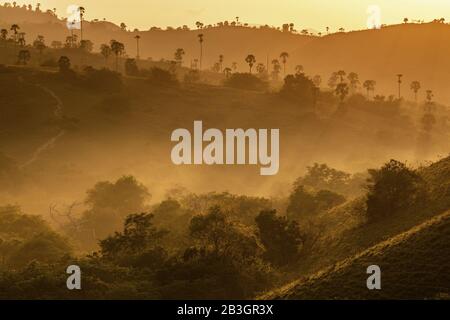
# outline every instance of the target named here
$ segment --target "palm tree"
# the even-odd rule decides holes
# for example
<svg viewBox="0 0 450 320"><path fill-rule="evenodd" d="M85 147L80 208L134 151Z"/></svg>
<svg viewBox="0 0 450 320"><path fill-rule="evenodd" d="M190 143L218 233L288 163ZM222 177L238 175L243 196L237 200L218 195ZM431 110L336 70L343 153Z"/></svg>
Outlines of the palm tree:
<svg viewBox="0 0 450 320"><path fill-rule="evenodd" d="M372 91L372 93L375 89L376 81L372 80L367 80L363 83L363 87L367 90L367 98L369 98L369 92Z"/></svg>
<svg viewBox="0 0 450 320"><path fill-rule="evenodd" d="M26 65L29 60L31 59L31 55L29 50L21 50L18 55L18 64L21 64Z"/></svg>
<svg viewBox="0 0 450 320"><path fill-rule="evenodd" d="M433 96L434 98L433 91L431 90L427 90L426 93L426 99L428 104L432 103L432 102Z"/></svg>
<svg viewBox="0 0 450 320"><path fill-rule="evenodd" d="M198 61L199 63L198 59L194 59L192 63L191 61L191 68L194 69L198 69Z"/></svg>
<svg viewBox="0 0 450 320"><path fill-rule="evenodd" d="M238 65L237 62L233 62L232 65L232 67L231 67L234 72L238 71L237 70Z"/></svg>
<svg viewBox="0 0 450 320"><path fill-rule="evenodd" d="M19 25L15 24L13 24L10 29L10 30L14 31L15 36L16 35L18 34L18 30L20 29Z"/></svg>
<svg viewBox="0 0 450 320"><path fill-rule="evenodd" d="M78 11L80 15L80 41L83 41L83 23L85 11L85 9L84 7L80 7L79 6Z"/></svg>
<svg viewBox="0 0 450 320"><path fill-rule="evenodd" d="M262 63L258 63L260 64L257 64L256 68L257 72L261 75L265 73L266 69L265 65Z"/></svg>
<svg viewBox="0 0 450 320"><path fill-rule="evenodd" d="M19 25L15 24L13 24L10 29L10 30L14 32L14 38L13 36L14 44L14 53L15 55L17 50L16 47L17 49L18 34L18 30L20 29Z"/></svg>
<svg viewBox="0 0 450 320"><path fill-rule="evenodd" d="M223 71L226 76L227 80L228 79L232 71L232 69L228 67L225 67Z"/></svg>
<svg viewBox="0 0 450 320"><path fill-rule="evenodd" d="M101 55L105 58L105 64L107 64L108 59L110 56L112 52L111 47L107 44L102 44L100 48Z"/></svg>
<svg viewBox="0 0 450 320"><path fill-rule="evenodd" d="M2 41L3 43L4 41L4 45L6 48L6 43L8 34L8 30L6 29L1 29L0 33L0 37Z"/></svg>
<svg viewBox="0 0 450 320"><path fill-rule="evenodd" d="M286 75L286 66L287 60L289 56L290 55L286 52L282 52L280 55L280 57L282 61L284 68L284 75Z"/></svg>
<svg viewBox="0 0 450 320"><path fill-rule="evenodd" d="M204 35L203 34L199 34L198 37L200 45L200 70L202 70L203 50Z"/></svg>
<svg viewBox="0 0 450 320"><path fill-rule="evenodd" d="M8 31L7 29L1 29L0 34L1 39L4 41L8 40L7 39Z"/></svg>
<svg viewBox="0 0 450 320"><path fill-rule="evenodd" d="M342 104L349 92L349 87L347 83L346 83L343 82L338 84L335 90L335 94L340 98L341 105Z"/></svg>
<svg viewBox="0 0 450 320"><path fill-rule="evenodd" d="M184 49L180 48L178 48L175 53L174 56L175 60L179 66L183 66L182 65L183 56L185 55L185 53Z"/></svg>
<svg viewBox="0 0 450 320"><path fill-rule="evenodd" d="M67 56L61 56L58 61L59 68L61 73L63 73L69 70L71 65L70 60Z"/></svg>
<svg viewBox="0 0 450 320"><path fill-rule="evenodd" d="M124 44L115 40L111 40L111 46L110 44L111 50L115 55L116 57L116 72L120 71L119 70L119 63L118 65L119 56L120 56L124 53L125 49L125 48Z"/></svg>
<svg viewBox="0 0 450 320"><path fill-rule="evenodd" d="M41 61L42 53L45 48L46 48L44 36L40 35L39 34L37 38L33 43L33 47L39 51L39 62Z"/></svg>
<svg viewBox="0 0 450 320"><path fill-rule="evenodd" d="M421 85L419 81L413 81L410 86L411 90L414 92L415 96L415 101L417 104L417 96L418 92L421 88Z"/></svg>
<svg viewBox="0 0 450 320"><path fill-rule="evenodd" d="M312 80L315 86L318 88L321 86L322 81L322 77L320 75L316 75L312 78L314 79Z"/></svg>
<svg viewBox="0 0 450 320"><path fill-rule="evenodd" d="M278 59L275 59L271 61L273 68L272 75L272 79L274 80L278 80L280 71L281 71L281 67L280 63Z"/></svg>
<svg viewBox="0 0 450 320"><path fill-rule="evenodd" d="M92 52L93 48L94 45L93 45L92 41L88 40L84 40L80 41L80 49L82 49L84 51L89 53Z"/></svg>
<svg viewBox="0 0 450 320"><path fill-rule="evenodd" d="M297 65L295 68L296 74L298 75L303 74L304 70L304 67L301 65Z"/></svg>
<svg viewBox="0 0 450 320"><path fill-rule="evenodd" d="M222 72L223 69L224 55L220 54L219 57L220 71Z"/></svg>
<svg viewBox="0 0 450 320"><path fill-rule="evenodd" d="M351 88L353 92L355 92L359 84L360 83L358 74L354 72L350 72L347 77L348 81L349 81L350 87Z"/></svg>
<svg viewBox="0 0 450 320"><path fill-rule="evenodd" d="M137 51L136 60L139 60L140 58L140 49L139 42L141 38L140 35L136 35L134 38L136 39L137 47Z"/></svg>
<svg viewBox="0 0 450 320"><path fill-rule="evenodd" d="M26 33L22 32L20 33L19 34L18 42L21 47L23 47L27 44L26 43L25 37Z"/></svg>
<svg viewBox="0 0 450 320"><path fill-rule="evenodd" d="M246 62L249 66L250 75L252 72L252 68L255 63L256 63L256 59L254 55L253 54L249 54L246 58L245 60Z"/></svg>
<svg viewBox="0 0 450 320"><path fill-rule="evenodd" d="M401 99L401 89L402 79L403 75L401 74L397 74L398 82L398 98Z"/></svg>
<svg viewBox="0 0 450 320"><path fill-rule="evenodd" d="M336 72L336 75L340 78L340 82L343 83L344 81L344 77L346 76L346 72L344 70L340 70Z"/></svg>

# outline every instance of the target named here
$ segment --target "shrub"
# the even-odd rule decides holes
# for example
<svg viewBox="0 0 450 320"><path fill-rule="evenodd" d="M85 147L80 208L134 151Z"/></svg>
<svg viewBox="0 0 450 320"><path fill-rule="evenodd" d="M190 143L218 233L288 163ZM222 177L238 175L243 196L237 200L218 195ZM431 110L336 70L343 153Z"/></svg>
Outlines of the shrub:
<svg viewBox="0 0 450 320"><path fill-rule="evenodd" d="M347 200L344 196L328 190L321 190L316 193L307 191L303 185L296 183L294 185L294 189L289 198L289 203L287 209L288 217L292 219L307 218L322 211L330 209L345 202Z"/></svg>
<svg viewBox="0 0 450 320"><path fill-rule="evenodd" d="M305 105L310 105L314 104L318 90L311 79L310 79L303 74L298 74L294 75L289 75L285 78L283 87L280 92L281 96L288 99L292 100L297 101Z"/></svg>
<svg viewBox="0 0 450 320"><path fill-rule="evenodd" d="M147 73L147 77L150 83L154 85L161 86L169 86L176 85L178 82L174 74L166 70L156 67L152 67Z"/></svg>
<svg viewBox="0 0 450 320"><path fill-rule="evenodd" d="M259 232L259 237L265 248L264 258L274 264L280 266L285 265L296 260L298 255L300 246L304 242L298 225L296 221L290 221L285 217L276 216L276 210L271 210L269 211L262 211L255 219Z"/></svg>
<svg viewBox="0 0 450 320"><path fill-rule="evenodd" d="M102 69L96 69L92 67L86 67L84 70L83 80L83 84L88 88L110 92L119 91L122 87L123 83L122 82L121 74L104 68Z"/></svg>
<svg viewBox="0 0 450 320"><path fill-rule="evenodd" d="M367 200L367 215L369 221L375 221L396 213L402 210L406 210L414 206L420 206L423 202L426 195L426 191L425 184L421 177L413 170L407 167L405 164L395 160L392 160L378 170L371 169L369 172L370 176L367 187L368 191Z"/></svg>
<svg viewBox="0 0 450 320"><path fill-rule="evenodd" d="M229 78L225 80L224 85L230 87L238 89L253 90L264 90L268 88L268 84L259 78L251 74L247 73L233 73Z"/></svg>

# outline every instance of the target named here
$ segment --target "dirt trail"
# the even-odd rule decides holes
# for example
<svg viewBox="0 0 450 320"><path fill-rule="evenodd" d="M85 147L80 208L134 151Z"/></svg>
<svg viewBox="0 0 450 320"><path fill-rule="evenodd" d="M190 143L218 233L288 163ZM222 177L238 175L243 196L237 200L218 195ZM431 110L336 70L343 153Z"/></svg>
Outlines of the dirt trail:
<svg viewBox="0 0 450 320"><path fill-rule="evenodd" d="M26 167L32 164L37 160L38 160L41 154L53 147L57 140L65 134L65 130L60 130L57 134L49 139L44 143L38 147L36 149L33 153L30 159L29 159L20 167L22 168ZM60 98L50 89L39 84L35 85L40 88L47 93L52 96L52 97L56 102L54 113L55 118L59 119L63 119L64 106Z"/></svg>

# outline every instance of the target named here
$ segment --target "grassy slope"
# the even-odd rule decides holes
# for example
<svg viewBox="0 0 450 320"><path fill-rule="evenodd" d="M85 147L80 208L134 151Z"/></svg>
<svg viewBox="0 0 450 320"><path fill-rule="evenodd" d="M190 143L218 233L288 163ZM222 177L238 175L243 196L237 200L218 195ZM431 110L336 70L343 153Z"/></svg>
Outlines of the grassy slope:
<svg viewBox="0 0 450 320"><path fill-rule="evenodd" d="M294 282L280 289L269 293L261 298L266 299L414 299L450 297L450 245L450 212L446 212L388 240L382 242L350 258L346 259L323 270L306 279ZM369 265L379 265L382 271L382 290L371 291L367 289L366 284L367 275L366 270Z"/></svg>
<svg viewBox="0 0 450 320"><path fill-rule="evenodd" d="M300 261L296 271L297 279L299 274L304 275L290 286L301 283L315 274L322 274L324 269L330 272L335 268L325 269L329 266L334 266L351 261L360 256L362 252L371 252L372 248L377 248L384 243L388 243L399 237L403 239L401 234L421 230L425 232L428 225L434 225L434 221L441 219L435 218L436 214L446 211L450 208L449 184L450 180L450 156L427 167L420 169L420 173L431 189L427 210L414 210L410 212L402 212L386 220L368 224L364 224L364 198L358 199L323 214L319 219L326 222L328 229L333 229L332 234L326 229L321 245L314 250L311 254ZM434 247L430 247L429 252L431 256L441 254L434 250ZM405 249L398 257L403 257L408 254L409 249ZM443 244L445 244L446 230L442 228ZM411 255L417 251L411 248ZM447 269L450 264L447 263Z"/></svg>

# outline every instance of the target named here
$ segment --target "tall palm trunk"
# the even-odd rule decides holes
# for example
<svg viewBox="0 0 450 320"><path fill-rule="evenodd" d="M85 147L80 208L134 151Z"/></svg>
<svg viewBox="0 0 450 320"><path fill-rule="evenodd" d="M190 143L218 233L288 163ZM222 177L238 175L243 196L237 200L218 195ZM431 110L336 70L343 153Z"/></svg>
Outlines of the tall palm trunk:
<svg viewBox="0 0 450 320"><path fill-rule="evenodd" d="M200 70L202 70L202 66L203 54L203 43L200 43Z"/></svg>
<svg viewBox="0 0 450 320"><path fill-rule="evenodd" d="M136 56L137 60L140 60L140 50L139 39L137 39L137 58Z"/></svg>

